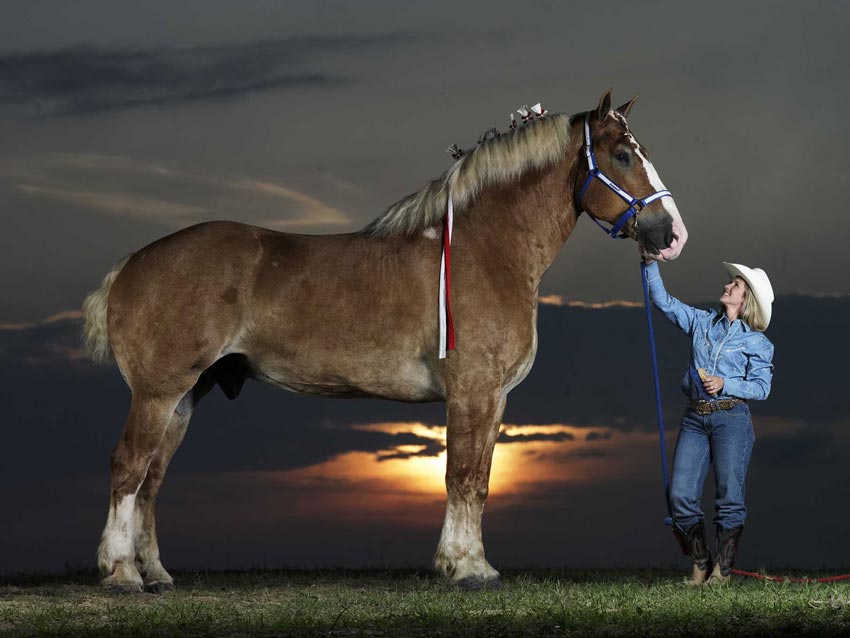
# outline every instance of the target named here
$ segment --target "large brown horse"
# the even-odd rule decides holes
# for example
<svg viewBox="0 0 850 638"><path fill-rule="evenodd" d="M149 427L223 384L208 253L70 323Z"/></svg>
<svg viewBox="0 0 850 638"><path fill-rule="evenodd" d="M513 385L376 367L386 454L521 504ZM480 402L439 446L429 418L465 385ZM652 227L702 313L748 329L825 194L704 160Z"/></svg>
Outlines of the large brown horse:
<svg viewBox="0 0 850 638"><path fill-rule="evenodd" d="M447 510L434 562L438 570L463 586L479 586L500 576L485 558L480 529L492 458L508 393L530 373L537 347L536 323L539 282L578 221L576 195L589 171L582 152L585 115L547 115L481 145L456 161L447 173L393 206L359 232L324 236L288 234L230 221L197 224L151 243L116 265L84 303L87 350L98 361L113 355L132 394L128 418L111 458L111 493L108 517L97 557L107 587L130 591L170 589L174 582L160 562L155 526L155 501L169 463L183 437L196 404L216 383L233 399L249 377L302 393L337 397L371 396L411 402L445 401L447 408ZM664 187L625 121L635 99L612 111L609 89L588 117L598 166L624 189L643 197ZM675 259L686 241L687 233L671 197L650 203L623 231L658 259ZM451 269L451 305L458 340L446 359L438 358L438 288L442 242L440 229L450 192L455 209ZM582 198L582 208L595 219L613 222L625 210L623 201L602 184L592 184Z"/></svg>

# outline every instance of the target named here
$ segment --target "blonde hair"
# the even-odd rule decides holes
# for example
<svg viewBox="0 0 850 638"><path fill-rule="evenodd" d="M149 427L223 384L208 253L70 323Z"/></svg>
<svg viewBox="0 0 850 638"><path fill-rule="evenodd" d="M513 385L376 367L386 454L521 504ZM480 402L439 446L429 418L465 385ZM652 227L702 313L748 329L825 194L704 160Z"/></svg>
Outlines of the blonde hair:
<svg viewBox="0 0 850 638"><path fill-rule="evenodd" d="M750 287L746 280L741 277L742 281L744 281L745 287L743 302L738 316L743 320L754 330L764 332L767 326L759 309L758 305L755 301ZM725 311L722 306L719 312L724 313Z"/></svg>

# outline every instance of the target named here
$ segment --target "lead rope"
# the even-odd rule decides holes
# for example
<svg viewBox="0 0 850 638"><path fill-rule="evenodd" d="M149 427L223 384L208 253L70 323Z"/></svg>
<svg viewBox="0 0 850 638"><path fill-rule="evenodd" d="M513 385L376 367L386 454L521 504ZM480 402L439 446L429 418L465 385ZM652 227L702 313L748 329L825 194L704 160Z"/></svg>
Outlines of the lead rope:
<svg viewBox="0 0 850 638"><path fill-rule="evenodd" d="M664 520L665 525L672 526L672 510L670 500L670 494L664 425L663 421L659 377L654 334L645 263L641 259L641 274L649 335L649 339L655 389L657 414L660 443L663 483L665 502L668 516Z"/></svg>
<svg viewBox="0 0 850 638"><path fill-rule="evenodd" d="M662 467L664 493L668 516L664 521L665 525L672 526L672 510L671 506L665 437L665 431L663 422L658 369L653 326L646 272L646 265L641 259L641 273L649 334L650 347L656 398ZM773 582L808 583L827 583L850 580L850 573L818 578L802 577L803 578L775 576L762 573L750 572L732 568L731 572L737 575Z"/></svg>

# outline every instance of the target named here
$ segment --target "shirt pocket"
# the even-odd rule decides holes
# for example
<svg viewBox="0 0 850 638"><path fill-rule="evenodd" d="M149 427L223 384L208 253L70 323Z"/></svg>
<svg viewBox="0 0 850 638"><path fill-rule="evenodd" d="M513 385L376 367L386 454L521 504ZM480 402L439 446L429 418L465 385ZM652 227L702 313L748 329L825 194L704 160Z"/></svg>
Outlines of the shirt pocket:
<svg viewBox="0 0 850 638"><path fill-rule="evenodd" d="M742 375L745 373L748 358L746 354L744 345L734 345L730 346L727 346L722 349L722 357L733 371Z"/></svg>

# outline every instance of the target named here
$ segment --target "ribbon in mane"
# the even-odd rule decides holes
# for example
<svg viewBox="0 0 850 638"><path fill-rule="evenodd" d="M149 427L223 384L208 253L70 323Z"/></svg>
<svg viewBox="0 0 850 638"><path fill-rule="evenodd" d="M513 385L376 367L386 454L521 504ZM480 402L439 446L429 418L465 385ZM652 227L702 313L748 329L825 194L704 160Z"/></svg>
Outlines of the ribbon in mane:
<svg viewBox="0 0 850 638"><path fill-rule="evenodd" d="M447 355L447 350L455 350L455 339L453 323L450 306L450 267L451 255L450 251L453 221L453 206L451 194L449 192L447 213L443 221L443 244L440 268L439 311L439 358L444 359Z"/></svg>

